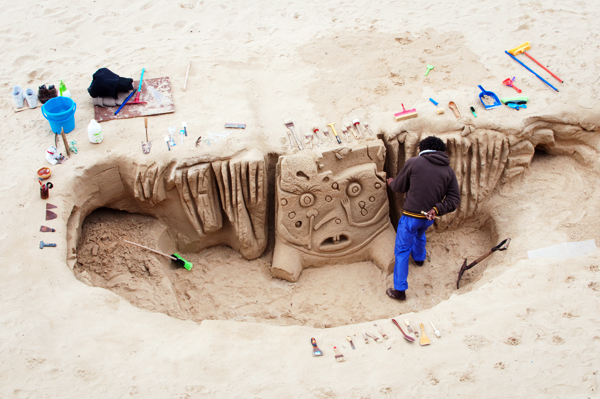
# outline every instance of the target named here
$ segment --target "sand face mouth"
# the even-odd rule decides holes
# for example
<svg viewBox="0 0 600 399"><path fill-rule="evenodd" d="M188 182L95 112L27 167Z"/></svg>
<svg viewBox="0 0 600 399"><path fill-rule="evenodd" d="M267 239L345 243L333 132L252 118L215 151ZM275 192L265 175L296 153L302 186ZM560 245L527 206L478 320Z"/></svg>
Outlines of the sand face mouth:
<svg viewBox="0 0 600 399"><path fill-rule="evenodd" d="M322 241L319 247L320 250L328 252L331 251L338 251L343 249L351 245L352 245L352 240L345 234L339 234L332 237L330 237Z"/></svg>

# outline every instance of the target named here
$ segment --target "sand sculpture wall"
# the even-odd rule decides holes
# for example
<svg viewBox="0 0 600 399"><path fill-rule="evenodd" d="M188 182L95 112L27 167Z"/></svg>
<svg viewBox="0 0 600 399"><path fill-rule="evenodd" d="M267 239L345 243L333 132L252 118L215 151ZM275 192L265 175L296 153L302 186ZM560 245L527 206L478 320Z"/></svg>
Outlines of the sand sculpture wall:
<svg viewBox="0 0 600 399"><path fill-rule="evenodd" d="M498 185L507 181L522 173L529 165L537 148L551 154L569 155L584 163L589 163L597 160L599 154L588 143L599 140L598 134L586 130L579 126L552 120L538 120L533 122L520 132L503 132L498 130L466 128L462 131L448 132L436 135L443 139L446 143L451 165L457 176L461 193L461 204L457 211L444 216L436 222L437 229L455 228L465 219L476 214L480 205ZM393 177L397 175L408 158L418 155L418 142L431 134L424 132L418 133L404 131L385 139L388 155L385 169L388 175ZM402 212L404 194L390 193L392 223L396 224Z"/></svg>
<svg viewBox="0 0 600 399"><path fill-rule="evenodd" d="M304 267L371 260L386 272L393 271L395 232L390 222L386 180L386 175L383 169L385 158L385 148L380 139L324 152L320 154L306 151L297 154L280 157L277 167L276 188L275 246L272 267L273 276L296 282Z"/></svg>
<svg viewBox="0 0 600 399"><path fill-rule="evenodd" d="M268 177L267 157L256 149L213 160L188 159L172 161L165 164L137 165L126 159L113 159L109 164L92 166L80 176L69 226L69 265L73 267L76 256L75 247L84 218L96 208L106 207L154 216L168 224L180 252L197 252L213 245L228 245L249 259L260 257L267 245L267 206L270 196L275 196L275 245L272 268L272 276L295 282L304 267L370 260L387 272L393 271L394 227L402 211L403 197L388 190L384 179L396 176L408 158L418 154L418 141L430 134L403 131L393 135L380 134L383 140L373 140L337 147L321 153L305 151L279 157L275 176ZM437 133L447 144L450 160L459 182L462 198L460 209L437 220L437 229L455 228L463 220L476 214L481 204L498 185L522 173L529 164L537 147L551 154L567 154L584 163L597 162L598 135L581 127L554 120L533 120L523 131L505 133L499 130L466 128L462 131ZM269 178L275 180L275 193L267 192Z"/></svg>
<svg viewBox="0 0 600 399"><path fill-rule="evenodd" d="M250 150L226 159L218 159L207 162L194 159L178 160L162 165L155 163L148 165L137 165L126 159L113 159L109 165L94 165L81 176L82 184L77 184L75 203L69 222L69 245L73 250L69 265L73 266L75 259L75 247L84 218L95 209L105 207L153 216L165 222L176 240L180 252L196 252L213 245L227 245L237 250L246 258L253 259L263 253L267 243L267 191L266 158L256 150Z"/></svg>

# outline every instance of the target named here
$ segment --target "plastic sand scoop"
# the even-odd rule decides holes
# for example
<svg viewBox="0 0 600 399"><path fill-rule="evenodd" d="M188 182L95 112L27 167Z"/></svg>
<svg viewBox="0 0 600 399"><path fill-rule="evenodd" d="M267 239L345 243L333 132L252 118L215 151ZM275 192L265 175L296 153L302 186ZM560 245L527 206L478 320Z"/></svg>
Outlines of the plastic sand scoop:
<svg viewBox="0 0 600 399"><path fill-rule="evenodd" d="M481 92L479 95L480 100L486 110L492 109L501 106L501 103L498 97L495 93L490 91L486 91L481 85L477 86L480 88Z"/></svg>
<svg viewBox="0 0 600 399"><path fill-rule="evenodd" d="M142 245L126 240L122 240L129 244L137 246L168 258L175 262L177 264L183 267L188 270L188 271L192 269L193 265L192 263L186 260L176 253L169 255L158 251Z"/></svg>

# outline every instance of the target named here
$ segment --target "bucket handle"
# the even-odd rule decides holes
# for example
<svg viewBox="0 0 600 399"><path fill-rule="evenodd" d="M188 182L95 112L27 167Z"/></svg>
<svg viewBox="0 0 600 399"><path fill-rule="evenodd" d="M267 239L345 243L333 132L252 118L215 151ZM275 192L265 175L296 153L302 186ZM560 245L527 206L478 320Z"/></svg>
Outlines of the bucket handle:
<svg viewBox="0 0 600 399"><path fill-rule="evenodd" d="M44 111L44 108L42 107L40 107L42 113L45 118L48 119L47 115ZM73 103L74 105L73 114L75 113L77 108L77 105L74 101Z"/></svg>

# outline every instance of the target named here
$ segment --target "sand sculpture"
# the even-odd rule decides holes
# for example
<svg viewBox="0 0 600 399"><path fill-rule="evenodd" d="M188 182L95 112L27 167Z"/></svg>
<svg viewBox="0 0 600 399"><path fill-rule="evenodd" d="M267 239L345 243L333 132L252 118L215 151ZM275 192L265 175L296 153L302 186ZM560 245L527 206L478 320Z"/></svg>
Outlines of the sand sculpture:
<svg viewBox="0 0 600 399"><path fill-rule="evenodd" d="M381 139L327 151L320 154L307 151L280 157L277 167L276 186L275 246L272 267L273 276L291 281L297 280L303 268L368 260L372 261L386 272L392 272L394 263L393 249L395 234L389 218L386 175L383 169L385 158L385 148Z"/></svg>
<svg viewBox="0 0 600 399"><path fill-rule="evenodd" d="M85 173L85 181L78 193L78 201L69 220L70 229L76 229L70 238L70 246L74 247L84 218L95 209L105 207L153 216L165 222L175 239L179 250L183 252L197 252L213 245L227 245L237 250L248 259L254 259L264 252L267 242L266 206L267 202L266 181L266 161L264 156L254 149L228 158L209 161L190 159L174 161L164 164L139 165L124 163L117 166L96 165Z"/></svg>
<svg viewBox="0 0 600 399"><path fill-rule="evenodd" d="M275 245L271 271L273 276L295 282L304 268L370 260L389 274L393 269L394 227L402 210L403 195L388 193L384 178L396 176L407 158L418 155L418 142L429 133L404 132L377 140L348 144L321 152L305 151L280 157L276 171L274 193L267 193L267 158L257 148L211 160L190 158L162 164L138 165L126 162L117 166L96 165L84 173L85 184L79 186L78 197L69 222L71 251L69 262L71 269L76 261L76 242L85 216L97 208L106 207L154 216L166 223L175 239L179 252L196 252L215 245L227 245L238 251L247 259L254 259L263 253L267 245L267 206L269 195L275 196ZM592 162L598 154L587 144L593 134L580 126L538 119L519 132L506 133L490 129L474 129L438 134L447 144L450 160L459 182L462 198L461 206L456 212L446 215L436 222L437 229L455 228L464 220L476 214L479 207L498 185L523 172L530 163L537 147L551 154L568 154L585 163Z"/></svg>
<svg viewBox="0 0 600 399"><path fill-rule="evenodd" d="M592 162L597 156L595 151L586 144L592 137L593 133L587 131L580 126L543 120L537 120L527 126L520 132L503 133L499 130L466 128L462 131L438 134L446 143L451 165L456 174L461 189L461 205L456 211L440 218L435 225L437 229L455 228L465 219L476 214L479 206L499 184L507 181L522 173L529 165L537 148L552 154L565 154L574 156L579 161L585 163ZM385 140L388 157L386 164L386 172L391 176L396 176L408 158L418 155L418 142L430 134L405 131ZM391 192L391 207L392 223L396 223L402 212L403 195Z"/></svg>

